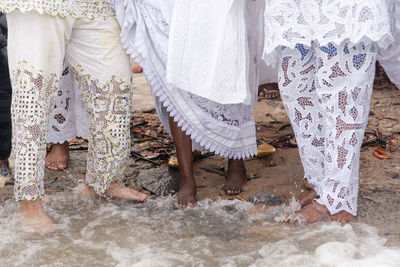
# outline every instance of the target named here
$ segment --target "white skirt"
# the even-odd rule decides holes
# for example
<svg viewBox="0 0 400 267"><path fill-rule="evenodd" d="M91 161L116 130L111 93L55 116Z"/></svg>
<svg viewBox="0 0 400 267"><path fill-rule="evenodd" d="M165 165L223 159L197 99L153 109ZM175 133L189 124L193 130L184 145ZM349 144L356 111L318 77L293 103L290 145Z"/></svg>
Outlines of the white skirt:
<svg viewBox="0 0 400 267"><path fill-rule="evenodd" d="M257 151L255 125L253 117L253 111L257 98L257 90L259 82L258 71L262 50L262 35L249 36L249 47L252 58L249 75L249 84L252 91L252 98L251 105L237 104L220 104L168 85L166 79L166 67L168 51L169 33L169 27L174 1L168 1L172 5L165 10L161 10L159 6L150 1L140 0L111 1L115 8L116 14L121 26L121 39L126 49L141 65L151 87L157 112L165 128L169 131L169 116L172 116L181 128L191 137L194 148L208 150L225 157L238 159L256 155ZM263 8L259 6L264 1L247 1L247 11L260 14L256 17L248 16L248 27L254 23L261 28L258 32L262 32L262 24L252 21L262 21Z"/></svg>

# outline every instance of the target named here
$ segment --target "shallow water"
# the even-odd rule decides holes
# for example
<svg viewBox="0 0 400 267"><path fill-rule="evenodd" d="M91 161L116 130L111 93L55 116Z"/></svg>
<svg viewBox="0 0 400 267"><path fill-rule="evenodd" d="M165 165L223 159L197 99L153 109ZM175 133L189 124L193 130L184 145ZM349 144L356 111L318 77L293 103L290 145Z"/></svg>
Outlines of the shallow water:
<svg viewBox="0 0 400 267"><path fill-rule="evenodd" d="M42 235L31 232L18 225L16 216L17 204L11 200L0 206L0 266L18 266L22 265L37 266L399 266L400 258L400 247L385 247L385 239L377 235L377 229L364 224L351 224L323 223L310 226L294 226L278 222L283 212L296 207L277 207L266 212L253 214L251 204L237 200L202 201L196 208L184 211L176 209L172 198L157 199L149 200L142 204L119 201L87 201L80 198L78 194L56 193L46 204L46 210L56 223L57 233Z"/></svg>

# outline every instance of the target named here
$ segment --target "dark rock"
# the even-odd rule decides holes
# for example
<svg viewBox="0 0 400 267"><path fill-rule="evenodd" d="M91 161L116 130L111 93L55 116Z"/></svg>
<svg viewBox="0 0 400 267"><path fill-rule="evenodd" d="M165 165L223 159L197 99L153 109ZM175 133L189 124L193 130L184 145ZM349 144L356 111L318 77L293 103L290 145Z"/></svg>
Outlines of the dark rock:
<svg viewBox="0 0 400 267"><path fill-rule="evenodd" d="M281 204L281 201L280 200L274 193L267 189L264 190L259 192L258 192L250 196L249 201L256 205L262 204L263 205L277 205Z"/></svg>
<svg viewBox="0 0 400 267"><path fill-rule="evenodd" d="M179 176L178 171L167 167L160 167L160 168L144 170L140 172L136 179L136 183L148 191L158 196L165 196L173 194L178 191L179 183Z"/></svg>

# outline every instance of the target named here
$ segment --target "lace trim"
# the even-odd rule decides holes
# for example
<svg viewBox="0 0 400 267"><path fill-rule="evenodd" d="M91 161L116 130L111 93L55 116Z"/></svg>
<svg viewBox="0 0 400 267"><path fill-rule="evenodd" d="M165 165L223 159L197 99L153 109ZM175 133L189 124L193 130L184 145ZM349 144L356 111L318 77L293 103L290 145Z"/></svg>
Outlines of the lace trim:
<svg viewBox="0 0 400 267"><path fill-rule="evenodd" d="M230 149L216 142L194 128L188 120L181 113L176 107L168 95L163 88L163 85L159 78L155 73L154 69L149 60L150 57L146 48L146 42L141 34L137 34L134 43L129 41L130 34L121 34L121 41L128 54L130 54L142 67L147 80L155 96L159 98L160 102L167 111L174 119L186 134L190 136L193 141L203 148L223 157L236 159L249 158L255 156L257 153L257 146L255 141L253 146L247 146L244 148L240 148ZM127 19L123 21L120 21L121 27L121 33L125 32L129 33L134 24L133 20L127 21ZM125 1L125 9L124 13L133 14L137 13L129 2ZM253 132L245 130L252 127L243 127L242 131L246 131L245 136L251 136ZM117 17L118 19L120 10L116 10ZM133 43L130 47L129 43Z"/></svg>
<svg viewBox="0 0 400 267"><path fill-rule="evenodd" d="M386 48L393 43L393 37L391 33L391 28L394 22L394 18L389 16L389 13L393 7L390 1L382 0L367 0L363 1L345 0L320 1L314 0L284 0L280 1L274 0L268 0L264 16L265 18L265 38L264 59L270 64L275 63L275 58L270 56L277 47L284 46L295 50L296 44L302 44L307 46L311 46L313 42L317 42L320 46L325 46L330 43L339 46L345 40L349 40L351 44L356 44L362 42L375 42L380 48Z"/></svg>
<svg viewBox="0 0 400 267"><path fill-rule="evenodd" d="M44 1L34 0L27 0L23 1L19 0L2 0L0 3L0 11L3 13L9 13L13 11L18 10L24 13L31 11L35 11L41 14L46 14L52 16L59 16L64 17L71 16L75 18L83 18L94 19L100 17L107 19L115 16L114 12L106 0L93 1L87 0L48 0Z"/></svg>

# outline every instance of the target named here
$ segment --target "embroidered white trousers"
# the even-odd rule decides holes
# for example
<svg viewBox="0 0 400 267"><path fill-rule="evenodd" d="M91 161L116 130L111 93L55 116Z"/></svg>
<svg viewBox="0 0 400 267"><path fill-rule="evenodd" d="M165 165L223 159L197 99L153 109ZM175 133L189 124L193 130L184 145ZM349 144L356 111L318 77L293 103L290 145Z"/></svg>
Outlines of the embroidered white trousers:
<svg viewBox="0 0 400 267"><path fill-rule="evenodd" d="M55 96L59 90L59 82L62 75L64 57L73 71L81 98L88 113L89 127L89 146L86 181L98 194L104 194L111 182L123 176L130 150L130 136L129 129L131 110L132 89L129 62L120 42L118 22L113 18L76 19L68 16L64 18L56 16L42 15L35 12L22 13L17 10L7 14L9 29L9 60L13 91L12 113L13 129L13 147L15 159L15 196L17 200L34 200L44 194L43 183L46 136L50 115L55 103Z"/></svg>
<svg viewBox="0 0 400 267"><path fill-rule="evenodd" d="M344 210L356 216L358 191L360 149L368 119L377 51L376 45L371 42L352 45L344 41L341 45L335 45L331 43L325 46L320 46L314 43L310 48L299 44L294 49L288 48L282 48L280 57L279 72L279 83L282 99L292 124L295 133L306 178L320 196L319 202L327 207L332 215Z"/></svg>

